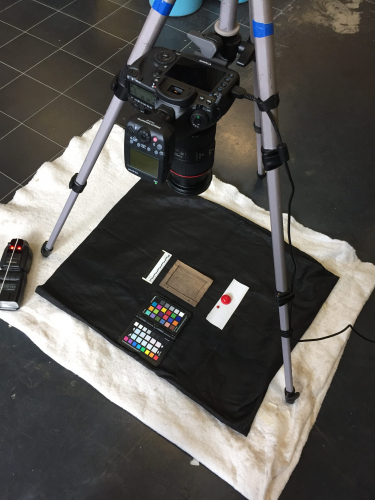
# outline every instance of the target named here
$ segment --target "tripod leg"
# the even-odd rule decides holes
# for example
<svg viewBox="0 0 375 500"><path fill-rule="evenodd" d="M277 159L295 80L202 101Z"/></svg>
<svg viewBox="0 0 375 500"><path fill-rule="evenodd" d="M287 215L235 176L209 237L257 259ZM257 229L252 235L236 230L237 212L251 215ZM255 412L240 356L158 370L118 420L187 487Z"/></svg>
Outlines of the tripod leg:
<svg viewBox="0 0 375 500"><path fill-rule="evenodd" d="M262 144L261 129L261 125L260 112L258 106L254 101L254 129L256 134L257 152L257 175L259 179L263 179L266 175L263 167L261 150ZM258 77L256 60L252 61L253 77L253 93L255 97L259 97ZM252 13L251 2L249 2L249 8L250 30L250 39L251 43L255 44L254 39L253 27L252 20Z"/></svg>
<svg viewBox="0 0 375 500"><path fill-rule="evenodd" d="M53 246L63 226L70 213L79 194L84 189L86 182L103 147L111 131L124 102L114 96L104 117L101 125L91 146L84 162L77 176L72 179L70 186L72 190L60 216L56 224L48 241L44 243L41 250L44 257L48 257L53 249Z"/></svg>
<svg viewBox="0 0 375 500"><path fill-rule="evenodd" d="M222 36L228 37L236 35L239 31L240 27L237 21L238 0L221 0L219 20L215 23L215 32Z"/></svg>
<svg viewBox="0 0 375 500"><path fill-rule="evenodd" d="M275 66L275 59L273 33L272 9L270 0L251 0L253 32L256 54L259 96L264 101L277 92ZM288 292L285 254L284 232L281 205L280 178L279 167L267 173L267 179L271 226L272 243L276 289L280 293ZM293 403L300 395L294 391L293 383L290 341L288 334L290 328L288 304L279 307L280 328L282 336L282 348L285 376L285 390L286 402ZM264 149L273 150L277 149L277 137L270 121L265 113L261 113L262 144ZM272 111L277 121L277 108Z"/></svg>
<svg viewBox="0 0 375 500"><path fill-rule="evenodd" d="M44 257L48 257L53 250L53 246L69 215L79 194L83 191L89 176L102 149L113 127L117 117L124 103L124 101L114 96L104 117L102 123L92 144L85 160L78 174L73 177L69 186L72 190L48 241L42 245L41 252ZM164 0L160 1L156 0L153 7L152 7L130 56L127 64L131 64L136 60L152 48L162 29L176 0Z"/></svg>

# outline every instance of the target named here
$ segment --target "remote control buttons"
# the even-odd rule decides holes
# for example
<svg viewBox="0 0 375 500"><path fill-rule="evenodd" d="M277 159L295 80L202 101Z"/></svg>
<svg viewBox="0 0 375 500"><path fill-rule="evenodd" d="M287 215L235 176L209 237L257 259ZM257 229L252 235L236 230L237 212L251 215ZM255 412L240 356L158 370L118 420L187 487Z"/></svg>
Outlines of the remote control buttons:
<svg viewBox="0 0 375 500"><path fill-rule="evenodd" d="M142 128L139 129L137 135L138 139L144 144L146 144L150 142L151 140L151 135L148 129L142 127Z"/></svg>
<svg viewBox="0 0 375 500"><path fill-rule="evenodd" d="M221 298L221 302L226 305L230 304L232 300L230 296L228 295L223 295Z"/></svg>

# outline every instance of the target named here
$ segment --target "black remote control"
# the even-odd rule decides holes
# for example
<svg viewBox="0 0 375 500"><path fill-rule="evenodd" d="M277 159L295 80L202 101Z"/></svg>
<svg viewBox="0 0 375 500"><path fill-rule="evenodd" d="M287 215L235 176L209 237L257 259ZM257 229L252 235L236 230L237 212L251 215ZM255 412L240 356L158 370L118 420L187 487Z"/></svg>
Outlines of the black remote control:
<svg viewBox="0 0 375 500"><path fill-rule="evenodd" d="M9 242L4 251L0 263L0 310L19 310L27 280L27 274L30 270L33 256L32 251L27 241L16 237Z"/></svg>

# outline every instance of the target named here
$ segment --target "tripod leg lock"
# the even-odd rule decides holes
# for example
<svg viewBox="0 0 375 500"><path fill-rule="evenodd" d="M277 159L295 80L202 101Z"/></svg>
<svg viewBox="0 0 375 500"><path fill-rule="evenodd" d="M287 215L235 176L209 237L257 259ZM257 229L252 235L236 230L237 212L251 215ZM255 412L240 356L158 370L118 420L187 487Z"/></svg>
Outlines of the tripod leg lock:
<svg viewBox="0 0 375 500"><path fill-rule="evenodd" d="M73 190L74 192L78 194L82 193L87 184L87 182L83 185L78 184L76 181L78 174L74 174L69 183L69 188Z"/></svg>
<svg viewBox="0 0 375 500"><path fill-rule="evenodd" d="M290 404L294 404L295 401L299 398L300 394L300 393L295 391L294 386L293 388L293 392L288 392L285 388L285 399L286 403Z"/></svg>
<svg viewBox="0 0 375 500"><path fill-rule="evenodd" d="M276 301L279 307L281 307L285 305L294 299L295 295L295 293L290 291L290 290L285 291L287 292L280 292L276 291Z"/></svg>
<svg viewBox="0 0 375 500"><path fill-rule="evenodd" d="M267 99L264 102L259 99L256 100L259 110L263 112L270 111L273 109L277 108L280 102L280 99L278 93L271 96Z"/></svg>
<svg viewBox="0 0 375 500"><path fill-rule="evenodd" d="M272 150L264 149L263 146L261 150L263 166L265 171L270 171L276 169L282 165L290 159L288 149L286 143L282 143L277 146L277 149Z"/></svg>
<svg viewBox="0 0 375 500"><path fill-rule="evenodd" d="M280 334L282 338L292 338L292 335L293 331L294 330L290 329L285 331L284 330L280 330Z"/></svg>

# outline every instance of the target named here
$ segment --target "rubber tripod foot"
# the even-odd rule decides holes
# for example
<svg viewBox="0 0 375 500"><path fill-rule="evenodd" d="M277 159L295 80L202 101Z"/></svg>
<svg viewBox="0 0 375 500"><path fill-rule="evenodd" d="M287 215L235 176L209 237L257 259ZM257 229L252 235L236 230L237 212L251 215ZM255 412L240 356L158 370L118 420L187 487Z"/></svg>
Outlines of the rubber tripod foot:
<svg viewBox="0 0 375 500"><path fill-rule="evenodd" d="M48 258L51 253L53 249L53 246L52 249L49 249L46 247L47 241L45 241L42 246L41 249L41 253L43 257Z"/></svg>
<svg viewBox="0 0 375 500"><path fill-rule="evenodd" d="M266 172L262 174L261 173L260 175L258 171L257 174L258 179L264 179L266 176L267 175Z"/></svg>
<svg viewBox="0 0 375 500"><path fill-rule="evenodd" d="M293 392L288 392L285 388L285 399L286 403L290 404L294 404L295 401L299 398L300 394L300 393L295 391L294 386L293 388Z"/></svg>

